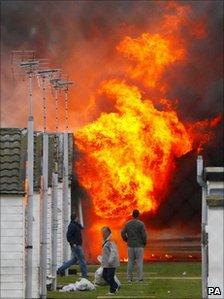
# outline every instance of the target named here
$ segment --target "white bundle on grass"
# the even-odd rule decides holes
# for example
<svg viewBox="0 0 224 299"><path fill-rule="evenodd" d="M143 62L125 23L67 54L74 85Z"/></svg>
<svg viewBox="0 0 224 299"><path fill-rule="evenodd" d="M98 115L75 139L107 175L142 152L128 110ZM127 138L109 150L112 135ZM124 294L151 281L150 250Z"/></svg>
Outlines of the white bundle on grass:
<svg viewBox="0 0 224 299"><path fill-rule="evenodd" d="M104 286L102 285L107 285L107 283L102 276L103 272L103 268L101 265L96 271L94 275L94 284ZM114 279L116 283L117 283L120 288L121 284L117 276L115 274ZM102 256L98 256L97 259L101 264L102 261Z"/></svg>
<svg viewBox="0 0 224 299"><path fill-rule="evenodd" d="M79 291L90 291L95 290L95 288L94 284L91 283L88 279L84 278L83 278L78 281L74 283L76 284L70 284L66 286L63 287L60 291L60 292L64 292Z"/></svg>

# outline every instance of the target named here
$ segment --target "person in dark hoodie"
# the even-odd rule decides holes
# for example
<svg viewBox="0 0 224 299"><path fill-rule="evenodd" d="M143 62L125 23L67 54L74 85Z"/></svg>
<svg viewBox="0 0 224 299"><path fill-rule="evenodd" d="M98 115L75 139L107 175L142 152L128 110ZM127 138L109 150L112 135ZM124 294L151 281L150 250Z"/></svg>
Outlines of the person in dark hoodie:
<svg viewBox="0 0 224 299"><path fill-rule="evenodd" d="M71 219L70 223L68 227L67 234L66 236L71 248L71 259L67 261L64 262L62 266L58 268L57 274L63 276L65 275L65 270L67 269L78 262L79 264L81 273L83 278L87 278L88 276L87 266L86 263L82 247L82 232L83 227L78 221L78 219L76 213L72 213L71 215Z"/></svg>

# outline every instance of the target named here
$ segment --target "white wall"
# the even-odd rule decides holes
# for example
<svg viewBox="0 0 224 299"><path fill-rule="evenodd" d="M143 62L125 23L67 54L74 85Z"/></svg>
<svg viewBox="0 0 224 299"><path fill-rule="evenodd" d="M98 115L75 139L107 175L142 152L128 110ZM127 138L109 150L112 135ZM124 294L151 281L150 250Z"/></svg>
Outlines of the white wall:
<svg viewBox="0 0 224 299"><path fill-rule="evenodd" d="M12 298L21 299L25 297L25 211L23 201L23 197L19 195L1 195L0 202L0 219L1 223L0 228L1 235L0 254L0 290L1 298L7 299Z"/></svg>
<svg viewBox="0 0 224 299"><path fill-rule="evenodd" d="M25 298L25 230L26 220L24 200L22 196L5 195L0 198L1 238L1 243L0 284L1 298L7 299L12 298L21 299ZM40 290L40 204L41 198L40 193L34 191L33 210L33 274L32 272L33 287L32 294L33 298L39 298ZM63 193L63 188L62 183L59 183L58 194L58 244L57 248L58 268L63 262L63 223L62 219L63 215L62 211ZM48 203L48 275L51 275L51 190L49 190ZM70 216L70 203L69 205L69 218Z"/></svg>
<svg viewBox="0 0 224 299"><path fill-rule="evenodd" d="M219 287L221 291L221 295L210 295L209 298L224 298L224 230L223 232L224 226L224 207L208 207L208 270L209 274L208 281L208 287Z"/></svg>
<svg viewBox="0 0 224 299"><path fill-rule="evenodd" d="M63 183L60 182L58 185L58 225L57 240L58 244L57 249L57 264L59 268L62 265L63 261L63 241L67 242L66 243L67 248L68 252L68 256L70 259L71 253L70 247L67 241L66 236L64 236L63 229ZM69 204L67 208L68 208L69 221L70 223L71 209L71 190L70 186L68 192L69 198L68 200Z"/></svg>

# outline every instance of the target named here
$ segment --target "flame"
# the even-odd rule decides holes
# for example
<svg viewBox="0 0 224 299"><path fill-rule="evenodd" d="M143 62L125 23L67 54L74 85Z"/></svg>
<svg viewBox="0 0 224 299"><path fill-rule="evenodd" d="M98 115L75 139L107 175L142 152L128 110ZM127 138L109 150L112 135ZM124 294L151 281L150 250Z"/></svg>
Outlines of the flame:
<svg viewBox="0 0 224 299"><path fill-rule="evenodd" d="M162 83L159 80L166 67L171 64L179 60L184 59L185 55L185 50L181 47L176 46L177 41L175 39L171 39L165 38L158 34L143 33L139 38L135 38L127 37L117 46L117 50L122 53L128 58L136 63L133 67L131 67L127 70L132 78L141 78L145 85L151 88L158 86Z"/></svg>
<svg viewBox="0 0 224 299"><path fill-rule="evenodd" d="M210 119L207 119L195 122L196 123L191 123L187 124L189 135L190 133L193 137L194 135L194 143L193 147L197 149L197 153L200 154L203 150L203 145L207 143L211 140L213 136L213 132L211 129L215 127L220 123L222 119L221 115L218 115L213 118L209 120Z"/></svg>
<svg viewBox="0 0 224 299"><path fill-rule="evenodd" d="M118 112L107 114L103 114L95 121L79 130L76 135L76 142L80 151L86 153L83 157L77 164L77 170L80 182L88 191L91 196L96 214L104 218L117 217L129 217L133 208L137 208L144 212L155 211L159 205L159 199L158 195L166 190L169 181L170 173L174 168L174 157L180 157L192 149L192 141L184 126L179 119L175 111L158 111L150 100L143 100L140 92L137 87L128 85L124 82L116 80L111 80L103 83L99 91L116 100L115 106Z"/></svg>
<svg viewBox="0 0 224 299"><path fill-rule="evenodd" d="M176 107L179 101L166 98L167 84L163 77L167 68L177 63L183 63L187 61L188 55L186 44L181 32L182 26L192 28L190 36L196 38L204 38L206 33L203 19L197 20L191 20L190 15L191 11L188 5L181 6L175 2L170 2L166 5L167 13L157 25L157 29L153 32L145 32L136 37L124 36L116 47L117 53L126 59L128 66L119 66L123 72L122 79L111 77L101 83L97 93L93 92L86 110L87 114L94 110L97 105L98 97L113 107L113 112L101 113L98 118L77 130L75 134L75 141L80 154L75 166L80 185L84 187L91 201L94 213L90 212L91 224L86 233L88 240L95 238L88 251L98 256L101 242L94 242L101 239L100 228L104 225L109 225L113 230L113 239L118 242L121 260L125 261L127 254L125 250L126 244L121 242L120 231L123 224L130 216L133 209L137 208L142 212L156 213L165 197L175 168L175 160L192 150L202 151L204 143L211 139L212 133L208 130L220 123L221 117L217 116L211 120L206 120L188 123L180 119ZM157 254L147 252L146 256L150 259L157 258ZM172 255L166 254L162 259L173 259ZM148 94L156 95L151 98ZM114 67L111 62L110 68Z"/></svg>

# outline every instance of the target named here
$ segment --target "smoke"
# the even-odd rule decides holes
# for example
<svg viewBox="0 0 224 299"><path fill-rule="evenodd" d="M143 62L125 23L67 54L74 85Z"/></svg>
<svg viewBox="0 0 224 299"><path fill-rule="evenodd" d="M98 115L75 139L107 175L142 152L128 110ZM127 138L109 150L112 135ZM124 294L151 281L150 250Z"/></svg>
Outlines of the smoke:
<svg viewBox="0 0 224 299"><path fill-rule="evenodd" d="M166 94L167 98L180 100L178 107L181 117L195 119L213 116L221 111L222 81L222 50L223 40L222 35L223 3L218 1L194 2L186 1L178 2L182 9L178 10L170 4L154 1L147 2L115 1L104 2L90 1L40 1L4 1L2 5L2 22L1 26L2 38L2 60L3 64L2 75L7 77L7 82L11 81L9 72L10 66L10 51L16 49L36 49L39 58L49 58L53 64L63 68L65 73L75 80L76 86L72 92L71 104L71 116L75 116L77 120L73 121L78 127L80 123L88 122L92 115L85 115L85 109L91 105L90 100L100 81L113 76L119 77L123 75L123 70L124 59L117 54L116 45L126 36L136 37L143 32L162 32L168 35L174 33L183 36L183 42L187 44L188 58L186 63L167 67L163 80L167 82L170 87ZM183 19L171 33L167 27L161 26L161 20L165 20L165 16L171 16L173 21ZM14 99L22 96L12 92L8 95L9 89L6 82L2 81L3 103L9 99ZM10 111L5 105L3 110L6 116ZM196 102L197 106L192 114L191 108ZM98 111L102 112L100 103Z"/></svg>
<svg viewBox="0 0 224 299"><path fill-rule="evenodd" d="M75 81L75 86L71 89L69 101L70 126L74 131L98 117L103 112L111 112L115 109L112 103L96 93L101 82L114 77L124 79L129 83L133 83L132 79L126 77L123 71L130 62L117 52L116 46L127 36L136 38L144 32L155 33L162 33L167 36L175 35L181 38L181 43L187 48L187 59L166 67L161 80L166 86L166 93L148 89L139 77L135 81L147 96L155 101L163 96L172 101L177 101L177 111L180 118L186 122L198 121L207 118L211 118L219 114L223 115L223 81L222 77L223 69L223 1L178 1L178 9L175 2L142 1L3 1L1 5L1 37L2 41L1 62L2 67L1 74L1 120L3 126L12 127L26 127L27 109L27 87L26 82L19 79L13 79L10 62L10 51L21 49L35 49L39 58L49 58L54 66L60 66L68 77ZM177 161L177 168L167 197L160 209L159 216L153 215L145 215L145 219L151 227L168 227L179 221L189 223L190 219L195 218L195 226L199 231L200 209L200 189L196 182L196 167L195 163L196 153L192 152ZM215 166L223 164L223 121L214 130L214 138L205 146L203 154L207 165ZM35 82L34 91L34 101L36 129L40 129L42 121L41 112L41 100L38 86ZM48 110L48 128L54 130L54 99L49 95ZM63 129L63 99L61 94L60 103L61 129ZM166 26L162 25L165 21Z"/></svg>

